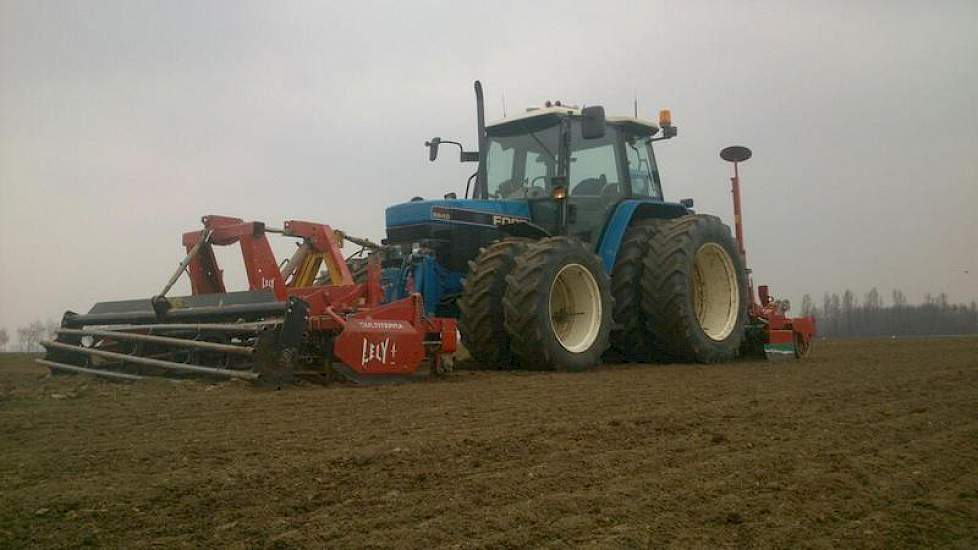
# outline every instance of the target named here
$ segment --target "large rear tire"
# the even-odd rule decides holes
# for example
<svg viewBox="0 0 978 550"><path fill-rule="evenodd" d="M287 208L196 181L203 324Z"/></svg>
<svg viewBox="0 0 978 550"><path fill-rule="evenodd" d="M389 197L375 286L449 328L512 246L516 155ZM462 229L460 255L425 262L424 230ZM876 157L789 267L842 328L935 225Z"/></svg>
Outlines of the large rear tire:
<svg viewBox="0 0 978 550"><path fill-rule="evenodd" d="M659 220L642 220L630 227L623 238L611 276L612 294L614 298L614 313L615 327L611 333L611 350L613 358L635 362L648 362L651 349L653 334L649 332L642 306L642 276L644 269L644 259L648 253L649 243L655 234Z"/></svg>
<svg viewBox="0 0 978 550"><path fill-rule="evenodd" d="M504 325L503 297L506 289L506 278L515 265L517 256L526 250L529 240L503 240L482 249L478 257L469 264L469 272L463 284L463 293L458 302L460 313L460 329L463 344L476 362L486 366L505 368L513 366L513 359L510 350L510 340Z"/></svg>
<svg viewBox="0 0 978 550"><path fill-rule="evenodd" d="M610 283L597 256L578 241L567 237L549 237L533 243L516 260L516 265L507 278L508 287L504 296L505 324L513 354L522 367L545 370L581 371L600 364L602 353L608 348L612 321L613 301L610 290Z"/></svg>
<svg viewBox="0 0 978 550"><path fill-rule="evenodd" d="M746 273L730 230L715 216L689 215L662 223L651 240L644 262L642 280L642 306L648 330L655 336L651 343L653 356L660 360L709 363L729 361L736 357L743 341L749 300Z"/></svg>

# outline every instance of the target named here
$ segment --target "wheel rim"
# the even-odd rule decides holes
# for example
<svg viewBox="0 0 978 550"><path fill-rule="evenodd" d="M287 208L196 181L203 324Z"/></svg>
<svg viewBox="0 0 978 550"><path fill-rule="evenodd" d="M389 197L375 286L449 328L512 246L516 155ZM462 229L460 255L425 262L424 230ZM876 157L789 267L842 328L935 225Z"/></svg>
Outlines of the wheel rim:
<svg viewBox="0 0 978 550"><path fill-rule="evenodd" d="M739 290L735 268L731 256L717 243L706 243L699 248L694 258L693 283L693 306L700 327L707 337L715 341L722 341L732 333L737 323L740 301Z"/></svg>
<svg viewBox="0 0 978 550"><path fill-rule="evenodd" d="M602 308L599 287L592 273L585 267L579 264L569 264L560 269L552 283L549 301L549 310L552 329L559 343L569 352L579 353L588 350L597 338L601 327Z"/></svg>

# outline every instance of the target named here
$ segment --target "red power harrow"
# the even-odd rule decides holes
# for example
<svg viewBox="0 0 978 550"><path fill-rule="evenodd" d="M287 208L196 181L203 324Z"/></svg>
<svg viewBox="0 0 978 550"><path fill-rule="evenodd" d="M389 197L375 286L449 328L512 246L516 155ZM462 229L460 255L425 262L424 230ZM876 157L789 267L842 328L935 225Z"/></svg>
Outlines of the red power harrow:
<svg viewBox="0 0 978 550"><path fill-rule="evenodd" d="M756 352L759 343L765 356L771 360L801 358L809 353L815 333L815 319L811 317L786 317L787 303L783 300L777 300L770 296L767 285L760 285L758 291L761 303L752 302L749 315L752 324L748 328L748 342L753 343Z"/></svg>
<svg viewBox="0 0 978 550"><path fill-rule="evenodd" d="M409 377L425 364L433 374L450 371L457 338L455 319L425 317L420 294L383 304L379 256L370 254L365 272L356 281L340 250L343 239L374 247L369 241L346 236L327 225L288 220L281 229L267 227L264 223L219 216L204 216L202 230L185 233L182 241L188 253L160 293L152 298L98 303L87 314L65 313L56 339L43 342L48 354L38 362L58 372L74 372L128 380L179 373L247 379L272 384L290 383L298 374L329 375L335 373L356 381ZM212 247L240 244L249 285L248 291L228 292ZM266 234L276 233L299 240L295 254L280 266L276 262ZM191 296L166 298L166 294L184 272L190 277Z"/></svg>

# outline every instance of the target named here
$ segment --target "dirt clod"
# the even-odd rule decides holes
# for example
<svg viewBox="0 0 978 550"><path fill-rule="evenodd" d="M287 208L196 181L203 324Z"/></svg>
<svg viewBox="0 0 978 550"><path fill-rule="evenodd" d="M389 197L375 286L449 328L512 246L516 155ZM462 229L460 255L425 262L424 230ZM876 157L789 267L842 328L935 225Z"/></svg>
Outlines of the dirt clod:
<svg viewBox="0 0 978 550"><path fill-rule="evenodd" d="M731 524L740 524L744 522L744 519L739 512L729 512L726 517L726 523Z"/></svg>

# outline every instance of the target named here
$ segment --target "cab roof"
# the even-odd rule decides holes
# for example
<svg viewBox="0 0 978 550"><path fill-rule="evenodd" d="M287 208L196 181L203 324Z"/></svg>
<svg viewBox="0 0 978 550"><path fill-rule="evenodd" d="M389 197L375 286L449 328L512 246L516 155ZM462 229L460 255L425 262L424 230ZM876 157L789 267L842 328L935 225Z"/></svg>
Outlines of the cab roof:
<svg viewBox="0 0 978 550"><path fill-rule="evenodd" d="M525 112L487 123L486 128L489 133L506 133L515 132L526 126L537 128L549 126L558 122L560 118L569 116L574 117L581 117L581 109L576 106L564 106L552 105L547 107L529 108ZM642 136L654 136L659 130L658 125L650 120L637 117L621 116L606 116L607 123L620 127L630 133Z"/></svg>

